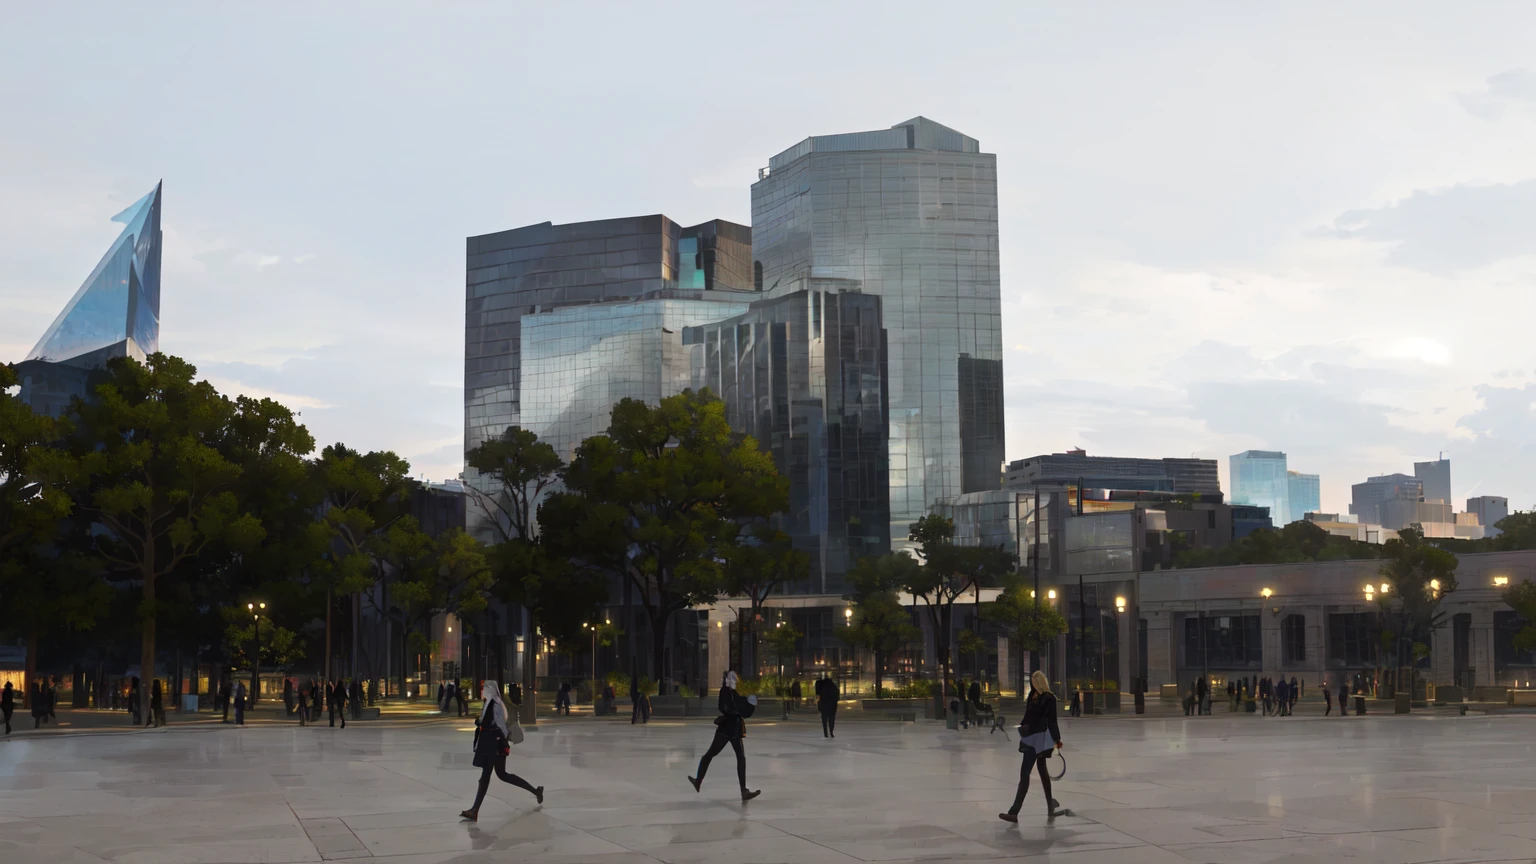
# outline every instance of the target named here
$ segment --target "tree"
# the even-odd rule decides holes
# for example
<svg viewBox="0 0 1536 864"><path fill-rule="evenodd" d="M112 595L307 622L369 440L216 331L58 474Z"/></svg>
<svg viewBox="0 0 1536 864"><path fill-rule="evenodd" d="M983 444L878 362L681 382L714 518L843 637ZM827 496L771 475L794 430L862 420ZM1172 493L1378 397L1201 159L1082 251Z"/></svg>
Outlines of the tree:
<svg viewBox="0 0 1536 864"><path fill-rule="evenodd" d="M332 546L330 565L320 571L327 591L324 672L329 679L332 654L332 595L350 596L355 649L361 593L384 581L379 611L386 617L390 615L390 580L394 574L384 566L387 544L381 539L393 524L409 512L409 463L391 451L377 451L364 454L338 443L325 448L311 468L323 493L323 520L318 532L325 543ZM358 675L356 651L351 653L353 675ZM419 525L412 520L412 529L420 535ZM425 534L415 542L425 541Z"/></svg>
<svg viewBox="0 0 1536 864"><path fill-rule="evenodd" d="M1173 561L1174 568L1222 566L1245 564L1268 564L1319 561L1373 559L1381 556L1381 546L1330 534L1324 529L1310 522L1296 521L1277 529L1260 529L1230 544L1213 548L1184 549L1176 551Z"/></svg>
<svg viewBox="0 0 1536 864"><path fill-rule="evenodd" d="M36 413L13 392L19 382L13 366L0 365L0 620L22 624L27 641L26 680L35 681L40 632L49 624L59 622L71 627L89 627L99 609L90 600L97 586L91 573L79 579L85 564L76 556L68 556L57 546L62 524L74 507L66 487L71 475L69 462L53 445L68 426ZM23 694L24 705L29 704L30 691Z"/></svg>
<svg viewBox="0 0 1536 864"><path fill-rule="evenodd" d="M743 672L755 675L758 668L755 656L756 623L767 598L786 584L808 579L810 571L810 559L804 552L794 548L790 536L765 523L758 523L750 527L743 541L727 548L724 555L723 588L726 595L747 598L749 603L741 632ZM750 654L747 650L748 645L754 646Z"/></svg>
<svg viewBox="0 0 1536 864"><path fill-rule="evenodd" d="M1024 690L1025 671L1023 667L1022 652L1027 650L1036 662L1043 649L1067 630L1067 620L1057 609L1042 598L1035 597L1030 581L1016 573L1005 580L1003 591L995 602L984 607L982 613L983 618L1005 628L1011 641L1019 650L1019 661L1015 666L1017 670L1017 692L1022 694Z"/></svg>
<svg viewBox="0 0 1536 864"><path fill-rule="evenodd" d="M1421 530L1410 528L1399 531L1399 536L1383 544L1380 575L1391 587L1377 596L1383 622L1384 644L1390 641L1396 655L1395 664L1397 668L1413 667L1412 646L1416 643L1429 643L1433 632L1444 625L1444 613L1438 610L1442 599L1457 589L1456 572L1458 562L1454 554L1424 541Z"/></svg>
<svg viewBox="0 0 1536 864"><path fill-rule="evenodd" d="M874 655L876 699L883 698L882 682L889 660L909 643L922 637L920 629L912 623L911 611L900 603L898 591L916 580L919 564L904 551L878 556L870 556L860 559L847 577L852 592L848 595L854 606L854 614L845 627L837 631L843 642L870 651Z"/></svg>
<svg viewBox="0 0 1536 864"><path fill-rule="evenodd" d="M799 639L804 635L792 625L786 622L782 622L767 632L765 639L778 657L779 677L782 686L786 655L794 655Z"/></svg>
<svg viewBox="0 0 1536 864"><path fill-rule="evenodd" d="M570 495L548 502L582 525L566 532L566 540L581 538L592 545L566 549L568 557L616 572L634 588L651 624L653 666L665 681L669 676L666 647L669 624L676 611L714 602L723 585L723 555L736 543L741 523L766 519L788 506L787 482L777 474L771 457L751 437L733 433L726 422L724 405L707 390L696 393L690 390L652 405L630 398L615 404L607 434L586 439L562 476Z"/></svg>
<svg viewBox="0 0 1536 864"><path fill-rule="evenodd" d="M265 536L259 519L241 510L233 489L241 469L219 451L219 442L240 408L205 381L194 381L196 368L182 359L156 353L142 364L128 357L109 361L106 380L96 388L96 399L75 401L70 408L77 429L70 443L78 477L86 484L75 500L98 527L96 550L109 564L140 583L141 669L146 680L154 676L156 655L157 587L159 580L215 542L240 551L252 548Z"/></svg>
<svg viewBox="0 0 1536 864"><path fill-rule="evenodd" d="M939 514L929 514L911 525L909 539L918 545L918 555L922 562L913 581L903 587L923 604L934 630L935 646L940 667L942 703L947 705L949 690L953 687L952 628L954 603L967 592L996 584L1016 567L1017 557L1000 548L977 546L958 546L953 543L954 525L952 520Z"/></svg>
<svg viewBox="0 0 1536 864"><path fill-rule="evenodd" d="M1521 629L1514 638L1513 647L1519 651L1529 651L1536 648L1536 582L1522 581L1506 587L1502 593L1502 600L1515 611L1523 623Z"/></svg>
<svg viewBox="0 0 1536 864"><path fill-rule="evenodd" d="M552 447L524 428L508 427L500 437L485 442L466 453L466 463L494 486L493 493L471 491L476 506L483 512L497 539L488 556L496 580L491 592L504 603L520 605L527 610L535 629L558 644L576 645L582 625L591 623L599 606L607 600L607 582L601 573L554 551L548 533L539 531L544 513L535 509L547 491L554 486L564 465ZM523 663L523 685L526 693L535 690L534 664ZM533 698L524 701L524 722L532 722Z"/></svg>

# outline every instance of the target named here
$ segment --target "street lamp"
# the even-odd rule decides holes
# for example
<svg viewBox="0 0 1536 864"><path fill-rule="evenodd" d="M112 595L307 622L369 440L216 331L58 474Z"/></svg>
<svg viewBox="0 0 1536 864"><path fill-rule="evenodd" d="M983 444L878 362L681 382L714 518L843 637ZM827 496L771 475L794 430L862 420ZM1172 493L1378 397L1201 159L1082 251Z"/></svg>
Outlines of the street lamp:
<svg viewBox="0 0 1536 864"><path fill-rule="evenodd" d="M258 676L260 653L260 637L259 622L261 613L265 610L266 605L263 601L259 603L247 603L248 609L253 616L256 648L253 658L251 676L252 680L250 701L253 706L259 694L259 680Z"/></svg>
<svg viewBox="0 0 1536 864"><path fill-rule="evenodd" d="M849 607L845 607L844 615L845 617L845 626L851 626L851 619L853 615L853 610Z"/></svg>
<svg viewBox="0 0 1536 864"><path fill-rule="evenodd" d="M1273 593L1271 589L1265 586L1260 592L1262 597L1267 600L1271 597Z"/></svg>
<svg viewBox="0 0 1536 864"><path fill-rule="evenodd" d="M1496 576L1493 580L1494 587L1503 587L1507 586L1509 581L1507 576Z"/></svg>
<svg viewBox="0 0 1536 864"><path fill-rule="evenodd" d="M1047 592L1047 599L1052 600L1057 599L1057 593L1055 589L1049 589Z"/></svg>

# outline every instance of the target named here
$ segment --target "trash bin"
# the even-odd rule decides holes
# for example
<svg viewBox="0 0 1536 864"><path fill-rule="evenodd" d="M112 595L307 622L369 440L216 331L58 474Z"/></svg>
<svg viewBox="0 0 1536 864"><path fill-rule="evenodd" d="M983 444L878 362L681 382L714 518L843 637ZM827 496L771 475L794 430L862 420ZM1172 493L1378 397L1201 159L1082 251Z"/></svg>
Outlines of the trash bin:
<svg viewBox="0 0 1536 864"><path fill-rule="evenodd" d="M1140 715L1145 713L1145 693L1137 692L1134 696L1134 713Z"/></svg>
<svg viewBox="0 0 1536 864"><path fill-rule="evenodd" d="M1406 714L1410 712L1411 704L1411 694L1400 692L1395 694L1394 699L1394 714Z"/></svg>
<svg viewBox="0 0 1536 864"><path fill-rule="evenodd" d="M1356 715L1366 715L1366 697L1363 695L1354 695L1354 710Z"/></svg>
<svg viewBox="0 0 1536 864"><path fill-rule="evenodd" d="M197 713L199 706L199 697L195 694L183 694L181 710L185 713Z"/></svg>

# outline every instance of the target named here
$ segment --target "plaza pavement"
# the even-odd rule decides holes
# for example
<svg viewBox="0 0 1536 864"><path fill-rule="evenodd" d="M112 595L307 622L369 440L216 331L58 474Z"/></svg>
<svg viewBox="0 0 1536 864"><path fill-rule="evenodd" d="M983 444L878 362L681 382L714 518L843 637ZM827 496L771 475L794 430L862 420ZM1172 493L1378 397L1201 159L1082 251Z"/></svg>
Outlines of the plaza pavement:
<svg viewBox="0 0 1536 864"><path fill-rule="evenodd" d="M1387 862L1530 861L1536 858L1536 786L1532 772L1536 717L1451 715L1269 718L1222 714L1208 718L1063 718L1069 772L1054 794L1077 815L1047 823L1037 783L1016 827L996 819L1011 799L1020 761L1014 742L981 730L949 731L937 723L847 722L827 741L812 722L753 722L748 731L749 784L764 795L744 806L738 799L730 749L715 761L700 795L686 781L715 727L704 721L655 721L644 727L593 717L543 721L514 752L509 769L548 789L542 808L524 792L495 780L478 824L461 823L456 814L472 800L478 771L470 766L470 724L453 718L393 718L336 729L264 722L241 729L214 723L176 723L161 730L30 734L0 742L0 862L7 864L175 864L375 859L392 864L499 862L726 862L754 864L878 861L1243 862Z"/></svg>

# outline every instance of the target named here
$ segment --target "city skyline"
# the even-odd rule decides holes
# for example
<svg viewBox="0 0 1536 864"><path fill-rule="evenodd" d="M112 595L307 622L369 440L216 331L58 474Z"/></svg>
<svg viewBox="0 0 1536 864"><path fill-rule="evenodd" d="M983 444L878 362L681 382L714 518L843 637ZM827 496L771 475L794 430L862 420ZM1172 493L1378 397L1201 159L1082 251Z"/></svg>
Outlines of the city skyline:
<svg viewBox="0 0 1536 864"><path fill-rule="evenodd" d="M407 81L360 55L343 57L354 119L325 110L338 66L284 32L295 20L280 12L254 26L255 40L293 54L276 80L214 38L233 21L217 9L181 19L113 11L67 27L47 8L18 12L17 31L36 35L3 60L7 80L35 83L0 93L0 103L27 134L7 137L0 175L8 242L0 247L0 361L21 361L120 227L102 223L164 175L174 194L166 216L162 348L188 358L224 389L279 398L302 412L319 439L397 450L429 477L455 476L462 451L462 238L517 225L665 211L686 225L717 217L747 224L757 167L799 137L881 127L919 113L980 139L997 158L1007 460L1083 446L1095 454L1149 457L1192 454L1220 460L1247 449L1278 449L1322 477L1322 509L1345 512L1351 484L1445 452L1458 463L1452 500L1499 494L1519 510L1536 502L1536 470L1524 456L1536 368L1515 329L1525 318L1534 161L1524 151L1536 90L1511 8L1497 34L1427 9L1393 14L1410 31L1438 33L1437 42L1367 40L1363 53L1323 44L1305 65L1230 58L1221 84L1206 79L1203 60L1151 60L1147 48L1127 42L1123 56L1096 66L1076 57L1092 16L1075 11L1021 12L997 6L987 40L1028 31L1026 58L983 57L965 74L909 69L855 47L862 69L835 99L805 99L819 88L814 72L783 72L752 118L656 124L691 100L722 98L733 84L709 82L658 95L628 84L604 94L586 72L569 86L588 94L586 117L568 118L559 81L543 95L497 96L489 83L554 61L542 44L520 59L488 60L449 41L476 29L452 11L413 21L422 51L445 59L439 77ZM1134 10L1124 16L1182 46L1218 39L1253 57L1306 30L1301 16L1230 12L1186 32ZM80 52L123 63L150 32L177 33L190 52L149 60L160 100L112 102L94 97ZM654 26L622 13L595 40L621 58L625 40ZM386 140L376 134L377 117L398 107L421 112L424 123ZM770 37L802 13L763 23L730 9L719 20ZM1342 34L1370 33L1383 17L1363 8L1339 19ZM322 12L303 19L320 32L356 33L357 22ZM1022 88L1028 122L996 107L1001 88ZM493 23L552 33L562 21L537 14ZM251 125L281 109L291 111L281 134ZM238 112L212 96L230 87L250 95ZM108 140L88 130L117 125L139 134ZM545 140L526 133L540 123L561 131ZM1253 327L1252 304L1264 304L1267 327ZM1265 112L1212 108L1260 101ZM826 49L815 33L800 50ZM668 60L670 72L699 61ZM463 100L437 97L464 86Z"/></svg>

